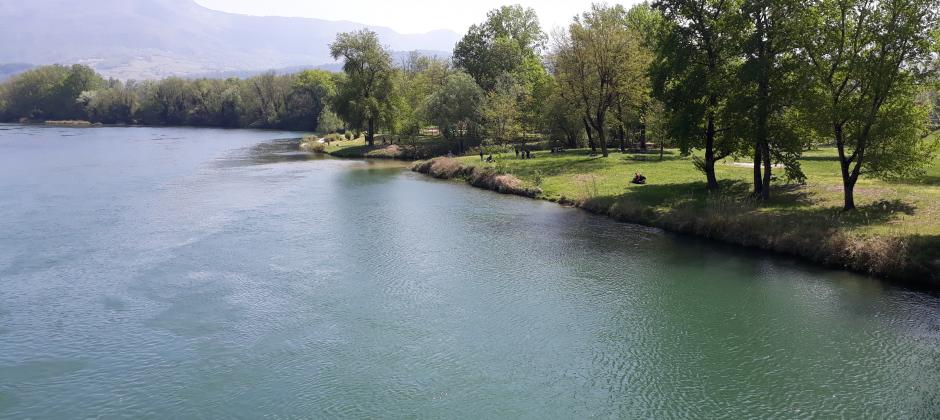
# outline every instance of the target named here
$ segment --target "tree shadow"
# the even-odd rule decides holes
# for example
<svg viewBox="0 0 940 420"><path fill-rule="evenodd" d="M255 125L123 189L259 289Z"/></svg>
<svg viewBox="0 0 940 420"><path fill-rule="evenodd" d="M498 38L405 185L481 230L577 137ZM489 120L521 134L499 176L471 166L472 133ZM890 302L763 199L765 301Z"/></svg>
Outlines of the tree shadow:
<svg viewBox="0 0 940 420"><path fill-rule="evenodd" d="M835 156L803 156L799 158L800 161L823 162L839 162L840 158L834 155Z"/></svg>
<svg viewBox="0 0 940 420"><path fill-rule="evenodd" d="M526 161L526 164L514 169L526 173L537 171L543 175L550 176L562 175L567 173L574 175L592 172L620 162L640 162L652 164L682 159L677 156L667 156L662 160L650 157L638 157L630 154L620 155L614 152L607 158L591 155L589 150L579 149L577 150L558 153L542 153ZM509 155L508 159L514 161L513 156Z"/></svg>
<svg viewBox="0 0 940 420"><path fill-rule="evenodd" d="M902 179L896 182L911 185L920 185L935 186L940 185L940 176L927 175L922 177Z"/></svg>
<svg viewBox="0 0 940 420"><path fill-rule="evenodd" d="M596 209L631 208L636 212L658 217L677 220L690 217L731 217L738 216L749 219L751 223L763 222L759 229L785 230L790 229L812 229L823 230L869 226L887 224L903 216L914 216L918 210L913 204L898 200L883 200L858 206L855 210L847 212L837 206L821 207L814 206L817 202L813 191L800 185L776 186L771 200L766 202L755 199L751 193L751 184L737 180L721 180L719 192L709 192L704 182L635 186L625 187L623 193L590 197L586 201L586 207Z"/></svg>

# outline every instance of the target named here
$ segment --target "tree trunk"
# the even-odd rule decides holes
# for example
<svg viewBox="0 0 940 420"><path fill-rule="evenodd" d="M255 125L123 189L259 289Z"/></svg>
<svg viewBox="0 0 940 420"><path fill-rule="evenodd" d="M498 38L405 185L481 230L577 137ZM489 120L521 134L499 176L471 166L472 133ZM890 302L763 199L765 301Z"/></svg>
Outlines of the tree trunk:
<svg viewBox="0 0 940 420"><path fill-rule="evenodd" d="M592 154L596 154L596 144L594 140L592 130L587 118L584 118L583 121L584 125L587 135L590 149L591 147Z"/></svg>
<svg viewBox="0 0 940 420"><path fill-rule="evenodd" d="M841 175L842 175L844 192L844 211L850 211L856 209L854 198L854 189L857 179L853 174L851 170L851 160L847 159L846 156L843 127L838 124L834 124L834 133L840 159Z"/></svg>
<svg viewBox="0 0 940 420"><path fill-rule="evenodd" d="M707 180L707 189L711 191L717 191L719 188L715 171L715 165L716 161L715 154L715 139L716 135L715 118L710 112L707 121L706 140L704 170ZM717 99L713 96L712 101L717 103Z"/></svg>
<svg viewBox="0 0 940 420"><path fill-rule="evenodd" d="M762 167L762 154L761 150L759 146L755 144L755 148L753 168L753 175L754 187L753 196L757 197L761 196L763 188L762 173L761 169Z"/></svg>
<svg viewBox="0 0 940 420"><path fill-rule="evenodd" d="M643 122L640 123L639 142L639 146L641 150L646 151L647 149L647 141L646 124Z"/></svg>
<svg viewBox="0 0 940 420"><path fill-rule="evenodd" d="M773 163L772 161L768 142L764 141L761 146L762 148L762 154L764 170L761 194L761 200L769 200L771 191L772 167Z"/></svg>
<svg viewBox="0 0 940 420"><path fill-rule="evenodd" d="M847 178L844 178L844 211L853 211L856 207L854 199L854 190L855 182L854 182Z"/></svg>
<svg viewBox="0 0 940 420"><path fill-rule="evenodd" d="M598 135L598 142L600 143L602 155L605 158L609 157L606 132L604 128L605 117L604 113L599 112L596 119L596 128Z"/></svg>
<svg viewBox="0 0 940 420"><path fill-rule="evenodd" d="M620 123L618 128L618 132L620 144L620 152L625 154L626 150L625 143L626 131L624 125Z"/></svg>
<svg viewBox="0 0 940 420"><path fill-rule="evenodd" d="M767 49L766 41L761 41L760 46L760 54L763 56L760 61L761 65L758 83L756 124L757 128L756 133L758 149L763 161L763 165L764 171L760 196L762 200L768 200L770 197L770 182L772 175L772 161L769 144L769 133L768 124L770 112L770 95L769 80L771 69L770 59ZM758 27L764 29L762 22Z"/></svg>
<svg viewBox="0 0 940 420"><path fill-rule="evenodd" d="M375 118L368 118L368 131L366 140L369 147L374 147L375 124Z"/></svg>

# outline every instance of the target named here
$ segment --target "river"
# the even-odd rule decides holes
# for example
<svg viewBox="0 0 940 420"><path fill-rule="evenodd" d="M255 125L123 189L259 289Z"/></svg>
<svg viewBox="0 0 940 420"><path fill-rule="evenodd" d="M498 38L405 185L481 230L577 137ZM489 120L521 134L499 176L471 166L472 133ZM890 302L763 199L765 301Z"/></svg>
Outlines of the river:
<svg viewBox="0 0 940 420"><path fill-rule="evenodd" d="M940 295L889 286L875 279L815 267L794 260L672 235L539 201L501 195L410 173L401 164L317 158L297 152L296 133L162 128L64 128L0 125L0 418L190 418L194 417L427 418L753 418L757 417L936 418L940 413Z"/></svg>

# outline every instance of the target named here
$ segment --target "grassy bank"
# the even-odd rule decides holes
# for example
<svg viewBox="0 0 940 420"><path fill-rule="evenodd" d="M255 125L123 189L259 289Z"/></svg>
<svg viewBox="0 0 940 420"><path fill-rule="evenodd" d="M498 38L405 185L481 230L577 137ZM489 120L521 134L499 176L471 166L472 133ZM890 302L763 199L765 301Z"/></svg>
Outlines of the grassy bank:
<svg viewBox="0 0 940 420"><path fill-rule="evenodd" d="M924 175L916 179L889 181L862 179L856 188L857 212L841 212L842 189L838 163L833 148L806 153L801 164L808 177L807 185L789 185L781 181L775 183L775 197L768 203L759 203L749 197L752 168L745 162L724 161L717 170L723 189L720 194L707 194L702 174L694 170L691 160L668 149L662 161L657 154L613 154L608 159L590 157L587 151L571 151L561 154L537 152L532 160L517 160L514 155L497 155L495 163L482 163L478 156L436 160L415 166L415 170L443 178L463 178L482 188L497 189L477 180L484 174L508 176L518 181L517 188L529 195L537 189L540 198L572 205L621 220L643 224L745 246L794 255L822 264L923 286L940 287L940 159ZM636 171L649 177L649 185L639 186L629 183Z"/></svg>
<svg viewBox="0 0 940 420"><path fill-rule="evenodd" d="M326 153L336 157L345 158L365 158L410 160L429 159L434 157L443 156L456 152L458 146L456 142L447 140L440 137L412 136L377 136L374 147L369 147L363 137L356 139L335 141L325 145L321 148L311 145L309 149L316 147L318 152Z"/></svg>

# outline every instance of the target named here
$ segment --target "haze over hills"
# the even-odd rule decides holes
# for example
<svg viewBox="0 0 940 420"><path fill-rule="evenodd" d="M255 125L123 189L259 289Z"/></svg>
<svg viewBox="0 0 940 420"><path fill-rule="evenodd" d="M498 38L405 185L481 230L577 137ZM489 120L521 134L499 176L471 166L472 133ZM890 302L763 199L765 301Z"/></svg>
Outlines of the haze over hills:
<svg viewBox="0 0 940 420"><path fill-rule="evenodd" d="M106 76L128 79L136 79L250 72L282 68L312 67L333 64L327 47L337 33L368 27L377 32L385 44L395 51L423 50L432 54L448 55L460 36L452 31L436 31L418 35L401 34L387 28L369 26L352 22L301 18L245 16L210 10L190 0L29 0L0 0L0 63L63 64L79 63L88 64Z"/></svg>

